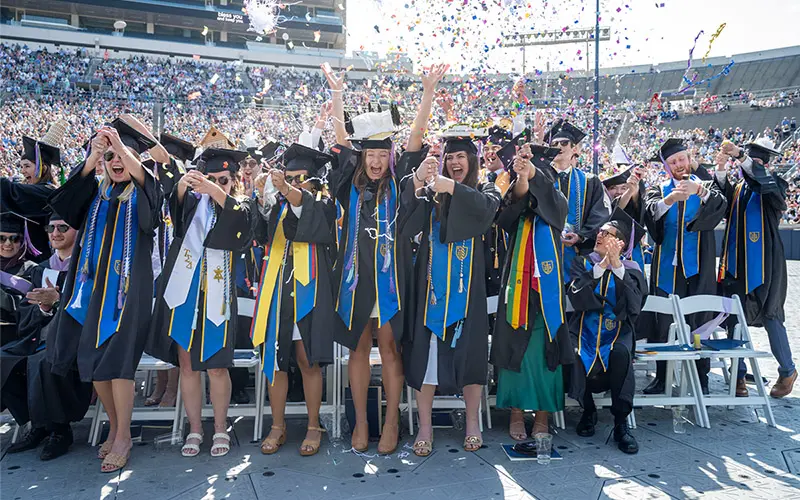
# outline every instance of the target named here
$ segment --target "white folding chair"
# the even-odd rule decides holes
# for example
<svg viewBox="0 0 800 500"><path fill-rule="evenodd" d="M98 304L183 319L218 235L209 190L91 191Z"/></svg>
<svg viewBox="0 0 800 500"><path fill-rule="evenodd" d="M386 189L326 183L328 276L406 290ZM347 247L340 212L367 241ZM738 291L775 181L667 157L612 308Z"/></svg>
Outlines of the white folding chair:
<svg viewBox="0 0 800 500"><path fill-rule="evenodd" d="M692 333L686 319L686 315L707 312L735 314L739 323L734 328L733 339L745 342L742 347L720 350L702 349L699 353L701 357L710 359L719 358L730 360L730 375L728 379L728 389L727 394L714 394L703 397L704 406L743 406L758 405L763 408L767 422L771 426L776 427L769 397L762 381L758 358L767 358L771 356L769 352L755 350L747 323L745 314L739 297L735 295L731 298L713 295L699 295L676 300L676 310L679 322L679 327L683 332L684 337L688 339L692 337ZM756 381L757 395L745 397L736 397L735 390L740 358L749 361L752 373Z"/></svg>

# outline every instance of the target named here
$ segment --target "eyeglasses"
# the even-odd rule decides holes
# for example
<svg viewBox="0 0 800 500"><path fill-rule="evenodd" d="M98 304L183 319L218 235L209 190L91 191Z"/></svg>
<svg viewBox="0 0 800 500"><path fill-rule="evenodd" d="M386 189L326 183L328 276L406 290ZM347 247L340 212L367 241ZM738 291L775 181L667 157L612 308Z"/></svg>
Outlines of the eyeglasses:
<svg viewBox="0 0 800 500"><path fill-rule="evenodd" d="M285 175L285 181L291 184L300 183L305 182L307 178L307 174L300 174L295 176Z"/></svg>
<svg viewBox="0 0 800 500"><path fill-rule="evenodd" d="M120 155L112 151L106 151L103 155L104 160L108 162L113 160L116 156L119 159Z"/></svg>
<svg viewBox="0 0 800 500"><path fill-rule="evenodd" d="M618 239L622 239L619 235L615 230L606 229L602 229L598 232L598 236L603 236L603 237L607 236L611 236Z"/></svg>
<svg viewBox="0 0 800 500"><path fill-rule="evenodd" d="M560 140L555 140L551 142L551 146L560 147L566 147L570 145L571 143L572 142L566 139L562 139Z"/></svg>
<svg viewBox="0 0 800 500"><path fill-rule="evenodd" d="M70 226L66 224L49 224L45 226L45 231L49 234L51 234L57 230L62 234L67 232L70 228Z"/></svg>
<svg viewBox="0 0 800 500"><path fill-rule="evenodd" d="M15 234L10 236L0 235L0 244L4 244L7 242L14 244L18 243L23 240L21 235L19 235Z"/></svg>
<svg viewBox="0 0 800 500"><path fill-rule="evenodd" d="M207 176L208 180L213 183L217 183L221 186L225 186L229 183L231 179L230 178L226 176L221 176L223 177L216 178L212 176Z"/></svg>

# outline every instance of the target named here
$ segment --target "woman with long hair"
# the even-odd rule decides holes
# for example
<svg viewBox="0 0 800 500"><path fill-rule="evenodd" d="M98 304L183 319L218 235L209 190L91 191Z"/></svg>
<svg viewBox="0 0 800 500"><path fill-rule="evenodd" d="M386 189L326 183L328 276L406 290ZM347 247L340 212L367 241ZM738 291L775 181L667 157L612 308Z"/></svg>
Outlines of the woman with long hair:
<svg viewBox="0 0 800 500"><path fill-rule="evenodd" d="M249 204L244 197L238 175L239 163L248 153L229 149L208 148L197 159L198 168L190 170L178 181L170 198L170 212L174 226L174 239L169 249L154 314L152 334L165 336L170 349L170 355L150 353L175 364L176 359L181 371L180 385L190 429L181 452L184 457L192 457L199 454L203 438L201 412L205 396L201 388L201 371L206 371L209 379L210 397L214 412L214 429L211 457L222 457L230 451L230 437L227 431L227 414L231 393L229 370L233 365L234 345L238 310L233 278L236 272L234 254L250 242Z"/></svg>
<svg viewBox="0 0 800 500"><path fill-rule="evenodd" d="M401 236L410 238L422 233L415 266L416 302L414 321L403 349L404 366L408 384L416 389L420 427L414 446L414 454L428 457L433 447L432 413L433 400L437 387L441 394L463 394L466 405L466 435L463 445L465 451L474 452L483 444L479 428L481 387L486 384L488 372L488 338L489 326L486 302L485 262L487 258L481 238L491 226L500 202L500 194L494 183L479 182L479 163L477 147L470 137L471 133L465 130L462 134L446 138L441 160L433 156L427 157L404 186L401 201L403 209L399 223Z"/></svg>
<svg viewBox="0 0 800 500"><path fill-rule="evenodd" d="M151 257L154 236L160 220L161 192L154 177L140 162L140 153L159 145L152 137L141 133L118 118L109 126L102 127L92 139L88 158L50 198L50 205L71 227L80 228L79 243L75 248L62 295L55 328L49 332L47 354L53 373L64 376L71 370L76 359L81 381L92 382L109 418L108 440L100 447L98 458L103 459L101 472L115 472L126 465L132 445L130 430L134 392L134 376L147 340L151 315L153 284ZM98 164L105 173L99 181L94 177Z"/></svg>
<svg viewBox="0 0 800 500"><path fill-rule="evenodd" d="M256 180L257 191L262 192L268 176L279 197L262 196L259 201L260 216L256 229L256 240L267 243L267 256L257 297L252 329L253 345L263 345L263 369L269 381L268 389L273 421L270 434L261 444L262 454L275 454L286 440L285 408L289 383L288 370L293 357L301 373L308 418L307 434L300 447L301 456L311 456L319 451L322 434L319 419L323 385L322 367L333 362L333 340L332 329L335 319L331 277L331 271L335 252L336 208L319 177L332 157L315 149L295 143L286 150L279 161L285 165L285 170L272 169Z"/></svg>
<svg viewBox="0 0 800 500"><path fill-rule="evenodd" d="M412 274L412 251L410 238L398 238L396 221L399 209L400 182L413 164L418 164L424 156L419 147L407 151L395 162L395 148L391 138L395 124L399 121L395 110L360 115L349 121L353 136L348 137L343 103L344 77L335 74L326 63L323 68L331 90L333 106L332 115L338 145L332 148L334 167L329 184L333 195L343 208L343 223L334 278L338 318L334 340L351 350L348 369L356 420L352 435L352 448L362 452L368 449L369 431L367 417L367 399L370 376L369 358L375 335L381 358L384 391L386 395L387 411L378 448L380 454L390 454L396 449L399 438L399 405L403 384L403 370L399 347L406 331L407 312L404 308L409 297ZM426 127L435 87L446 71L447 66L441 66L424 77L424 95L412 133L420 136L417 140L421 146L422 131Z"/></svg>

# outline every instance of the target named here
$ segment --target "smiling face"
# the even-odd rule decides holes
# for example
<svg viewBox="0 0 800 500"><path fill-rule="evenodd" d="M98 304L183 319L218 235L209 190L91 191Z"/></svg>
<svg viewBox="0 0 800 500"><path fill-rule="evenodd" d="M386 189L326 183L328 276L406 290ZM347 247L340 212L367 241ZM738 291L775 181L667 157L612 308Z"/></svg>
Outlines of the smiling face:
<svg viewBox="0 0 800 500"><path fill-rule="evenodd" d="M463 182L469 173L469 160L467 152L461 151L445 154L445 168L449 177L455 181L461 183Z"/></svg>
<svg viewBox="0 0 800 500"><path fill-rule="evenodd" d="M4 258L12 258L18 254L22 246L23 238L21 234L16 233L0 232L0 255Z"/></svg>
<svg viewBox="0 0 800 500"><path fill-rule="evenodd" d="M36 183L37 179L35 177L35 163L27 159L23 159L20 163L20 170L25 180L24 184L32 184Z"/></svg>
<svg viewBox="0 0 800 500"><path fill-rule="evenodd" d="M102 157L105 165L105 169L111 182L115 184L128 181L131 179L130 174L122 162L118 153L114 149L113 147L109 147Z"/></svg>
<svg viewBox="0 0 800 500"><path fill-rule="evenodd" d="M498 151L502 148L499 145L487 144L483 150L484 167L493 172L498 170L503 167L502 163L497 155Z"/></svg>
<svg viewBox="0 0 800 500"><path fill-rule="evenodd" d="M364 165L366 173L369 179L373 181L379 180L385 176L389 170L389 165L391 152L387 149L366 149L364 152Z"/></svg>
<svg viewBox="0 0 800 500"><path fill-rule="evenodd" d="M66 222L60 219L51 219L49 225L52 226L48 231L53 230L47 235L51 245L54 250L63 250L72 248L75 240L76 230L68 226ZM66 228L65 232L61 231Z"/></svg>
<svg viewBox="0 0 800 500"><path fill-rule="evenodd" d="M572 143L569 139L563 138L558 138L551 141L550 146L559 149L560 151L554 161L557 164L567 164L578 154L579 150L578 145Z"/></svg>
<svg viewBox="0 0 800 500"><path fill-rule="evenodd" d="M249 180L253 180L260 174L262 170L261 165L259 161L250 157L240 163L241 167L241 173L243 178Z"/></svg>
<svg viewBox="0 0 800 500"><path fill-rule="evenodd" d="M615 240L623 241L616 227L606 223L601 228L598 232L594 248L595 252L604 257L606 253L606 243Z"/></svg>
<svg viewBox="0 0 800 500"><path fill-rule="evenodd" d="M688 151L679 151L666 158L666 163L672 175L675 179L680 180L685 176L691 175L691 161Z"/></svg>
<svg viewBox="0 0 800 500"><path fill-rule="evenodd" d="M627 183L623 183L619 184L607 188L608 195L612 200L617 198L621 196L625 193L627 189Z"/></svg>

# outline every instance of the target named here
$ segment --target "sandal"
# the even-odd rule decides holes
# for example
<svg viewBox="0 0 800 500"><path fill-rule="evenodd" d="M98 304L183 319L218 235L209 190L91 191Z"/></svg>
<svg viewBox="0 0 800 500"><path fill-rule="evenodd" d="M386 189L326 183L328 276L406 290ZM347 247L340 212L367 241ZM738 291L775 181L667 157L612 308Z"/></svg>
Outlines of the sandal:
<svg viewBox="0 0 800 500"><path fill-rule="evenodd" d="M212 445L210 453L212 457L222 457L228 454L230 450L231 446L231 439L228 433L224 432L218 432L213 435L212 440ZM222 450L215 453L216 449ZM222 442L217 442L217 440L222 440Z"/></svg>
<svg viewBox="0 0 800 500"><path fill-rule="evenodd" d="M191 433L187 435L186 440L187 442L183 445L181 449L181 453L183 457L193 457L198 455L200 451L200 446L203 442L203 435L198 433ZM191 439L198 440L198 443L187 443Z"/></svg>
<svg viewBox="0 0 800 500"><path fill-rule="evenodd" d="M355 437L355 432L353 432L351 439L351 446L356 452L363 453L367 451L368 449L369 429L367 435L367 441L363 445L359 446L360 443L356 443L354 439ZM368 427L368 423L364 423L363 425ZM358 427L358 424L355 426Z"/></svg>
<svg viewBox="0 0 800 500"><path fill-rule="evenodd" d="M269 455L276 453L285 442L286 440L286 426L278 426L272 425L271 429L278 430L282 431L281 436L277 440L273 438L271 439L269 436L262 441L261 446L261 450L262 454Z"/></svg>
<svg viewBox="0 0 800 500"><path fill-rule="evenodd" d="M464 441L463 446L464 451L470 452L474 452L480 449L483 444L482 437L480 436L466 436Z"/></svg>
<svg viewBox="0 0 800 500"><path fill-rule="evenodd" d="M512 439L516 441L525 441L528 437L523 416L523 418L518 421L514 421L510 422L509 427L509 434Z"/></svg>
<svg viewBox="0 0 800 500"><path fill-rule="evenodd" d="M393 453L397 448L399 440L399 425L392 426L396 429L396 434L391 448L389 449L383 448L382 450L383 439L387 434L386 432L382 432L381 439L379 442L377 450L378 454L383 455L389 455ZM386 427L384 425L384 430Z"/></svg>
<svg viewBox="0 0 800 500"><path fill-rule="evenodd" d="M318 453L320 448L321 440L321 433L319 438L314 441L306 439L302 441L300 449L300 456L312 456ZM318 427L308 427L307 430L310 431L317 431L323 433L327 431L322 428ZM304 450L305 446L306 447L310 448L309 452Z"/></svg>
<svg viewBox="0 0 800 500"><path fill-rule="evenodd" d="M129 449L125 456L117 453L109 452L106 456L101 465L101 473L111 473L116 472L120 470L125 467L130 456L130 451Z"/></svg>
<svg viewBox="0 0 800 500"><path fill-rule="evenodd" d="M97 458L102 460L106 458L106 457L109 453L113 445L113 441L107 441L102 444L98 450Z"/></svg>
<svg viewBox="0 0 800 500"><path fill-rule="evenodd" d="M144 402L144 406L148 407L153 406L159 405L161 403L162 399L161 397L154 397L152 396L147 398Z"/></svg>
<svg viewBox="0 0 800 500"><path fill-rule="evenodd" d="M414 443L413 447L413 451L416 456L421 457L427 457L432 453L433 449L433 435L430 440L419 440Z"/></svg>

